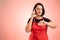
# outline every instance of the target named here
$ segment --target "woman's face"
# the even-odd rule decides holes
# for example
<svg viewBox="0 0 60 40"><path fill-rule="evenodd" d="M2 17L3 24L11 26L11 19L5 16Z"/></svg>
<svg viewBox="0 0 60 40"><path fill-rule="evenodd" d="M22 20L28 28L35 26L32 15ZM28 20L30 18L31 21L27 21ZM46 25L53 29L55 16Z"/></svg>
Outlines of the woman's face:
<svg viewBox="0 0 60 40"><path fill-rule="evenodd" d="M42 13L42 6L41 5L37 5L36 10L35 8L36 12L36 15L41 15Z"/></svg>

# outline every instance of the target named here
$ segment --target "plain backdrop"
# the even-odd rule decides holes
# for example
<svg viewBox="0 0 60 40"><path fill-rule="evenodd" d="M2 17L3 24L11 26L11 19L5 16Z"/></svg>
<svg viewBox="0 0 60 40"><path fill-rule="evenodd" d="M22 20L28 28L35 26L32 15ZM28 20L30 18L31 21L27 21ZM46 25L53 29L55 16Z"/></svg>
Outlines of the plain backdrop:
<svg viewBox="0 0 60 40"><path fill-rule="evenodd" d="M34 5L38 2L39 2L43 4L45 9L45 13L44 17L46 17L50 19L51 20L56 23L57 27L58 28L53 29L53 28L48 27L48 31L47 32L49 40L60 40L60 0L0 0L0 40L28 40L29 38L30 33L26 33L25 30L25 28L27 24L28 19L32 16L31 15Z"/></svg>

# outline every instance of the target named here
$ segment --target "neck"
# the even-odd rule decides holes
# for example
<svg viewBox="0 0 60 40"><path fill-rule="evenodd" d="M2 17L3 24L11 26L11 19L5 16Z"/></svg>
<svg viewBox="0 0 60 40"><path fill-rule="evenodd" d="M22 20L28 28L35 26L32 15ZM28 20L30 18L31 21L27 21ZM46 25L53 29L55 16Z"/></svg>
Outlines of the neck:
<svg viewBox="0 0 60 40"><path fill-rule="evenodd" d="M39 15L35 16L38 17L42 17Z"/></svg>
<svg viewBox="0 0 60 40"><path fill-rule="evenodd" d="M36 19L42 19L42 16L38 15L36 15Z"/></svg>

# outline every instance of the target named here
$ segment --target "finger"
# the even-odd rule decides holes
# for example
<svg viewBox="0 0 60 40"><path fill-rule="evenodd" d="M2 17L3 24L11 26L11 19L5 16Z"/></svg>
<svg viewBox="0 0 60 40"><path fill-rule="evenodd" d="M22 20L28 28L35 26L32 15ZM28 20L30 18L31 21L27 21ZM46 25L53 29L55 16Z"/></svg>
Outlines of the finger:
<svg viewBox="0 0 60 40"><path fill-rule="evenodd" d="M35 14L35 10L34 9L33 14Z"/></svg>

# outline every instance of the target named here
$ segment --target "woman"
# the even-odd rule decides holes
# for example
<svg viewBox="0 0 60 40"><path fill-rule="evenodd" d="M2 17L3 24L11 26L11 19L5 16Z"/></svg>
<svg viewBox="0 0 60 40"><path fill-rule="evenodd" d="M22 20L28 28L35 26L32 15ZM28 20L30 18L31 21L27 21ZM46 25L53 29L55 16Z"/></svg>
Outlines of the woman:
<svg viewBox="0 0 60 40"><path fill-rule="evenodd" d="M29 39L30 40L48 40L47 29L47 27L56 28L56 25L49 19L42 16L45 14L45 10L43 5L40 3L36 3L33 9L33 11L31 17L29 19L25 29L27 33L31 32Z"/></svg>

